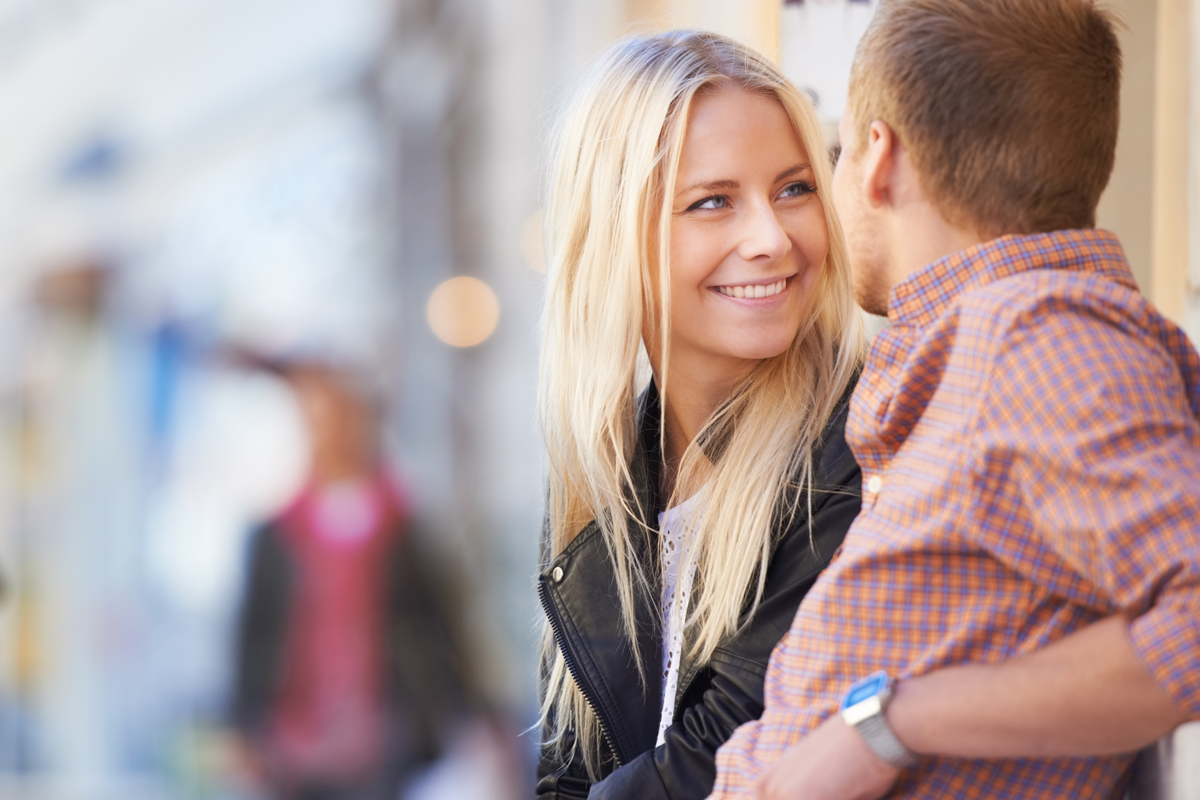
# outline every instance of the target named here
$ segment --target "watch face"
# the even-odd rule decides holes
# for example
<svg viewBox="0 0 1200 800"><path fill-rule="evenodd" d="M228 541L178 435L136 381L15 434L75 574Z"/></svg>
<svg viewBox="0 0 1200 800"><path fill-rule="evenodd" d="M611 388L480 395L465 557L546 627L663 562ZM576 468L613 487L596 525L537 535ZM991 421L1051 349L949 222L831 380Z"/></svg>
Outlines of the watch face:
<svg viewBox="0 0 1200 800"><path fill-rule="evenodd" d="M886 687L888 683L888 675L881 670L855 683L844 698L843 707L847 708L856 705L862 701L880 694Z"/></svg>

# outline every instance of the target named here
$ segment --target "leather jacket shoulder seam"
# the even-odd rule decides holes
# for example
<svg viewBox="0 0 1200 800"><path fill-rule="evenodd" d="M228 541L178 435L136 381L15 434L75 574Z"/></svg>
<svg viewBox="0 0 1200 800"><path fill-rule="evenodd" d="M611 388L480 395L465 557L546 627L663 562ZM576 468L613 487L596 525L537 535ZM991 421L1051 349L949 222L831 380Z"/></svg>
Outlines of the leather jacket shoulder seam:
<svg viewBox="0 0 1200 800"><path fill-rule="evenodd" d="M600 525L594 520L585 526L563 550L552 558L540 574L543 577L549 578L554 567L560 564L563 559L574 557L597 533Z"/></svg>
<svg viewBox="0 0 1200 800"><path fill-rule="evenodd" d="M722 648L717 648L713 652L710 662L719 662L760 675L765 676L767 669L767 664L744 656Z"/></svg>

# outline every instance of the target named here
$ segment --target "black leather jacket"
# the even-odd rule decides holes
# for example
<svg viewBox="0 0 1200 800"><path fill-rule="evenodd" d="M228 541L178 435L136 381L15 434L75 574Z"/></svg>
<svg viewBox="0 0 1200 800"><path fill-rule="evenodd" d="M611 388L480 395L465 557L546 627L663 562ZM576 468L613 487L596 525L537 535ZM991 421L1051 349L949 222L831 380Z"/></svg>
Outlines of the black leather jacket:
<svg viewBox="0 0 1200 800"><path fill-rule="evenodd" d="M764 678L771 651L789 628L801 600L833 555L861 506L861 473L843 438L850 390L826 427L820 449L814 453L811 540L809 523L802 512L779 538L770 561L762 600L750 623L715 651L709 664L681 664L675 716L662 745L656 748L663 674L653 666L661 663L661 624L658 598L641 596L636 604L637 646L646 669L646 686L640 679L617 612L615 570L597 524L593 521L539 575L539 596L574 679L599 718L604 741L603 779L592 785L579 757L564 765L545 747L538 768L537 797L541 800L576 798L675 800L707 797L715 781L715 752L740 725L762 715ZM656 493L660 462L657 395L652 385L639 402L640 437L631 469L645 508L661 510ZM659 542L654 534L641 540L648 562Z"/></svg>

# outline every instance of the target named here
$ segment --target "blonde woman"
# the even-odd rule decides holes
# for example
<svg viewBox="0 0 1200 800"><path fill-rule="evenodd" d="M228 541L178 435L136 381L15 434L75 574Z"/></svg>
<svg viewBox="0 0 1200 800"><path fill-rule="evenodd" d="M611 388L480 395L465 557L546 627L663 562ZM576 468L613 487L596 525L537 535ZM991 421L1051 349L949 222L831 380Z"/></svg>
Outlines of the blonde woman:
<svg viewBox="0 0 1200 800"><path fill-rule="evenodd" d="M556 140L547 216L549 274L540 385L540 412L550 466L545 561L538 588L546 616L543 651L543 749L538 786L539 798L703 798L712 789L715 752L739 724L761 715L767 659L820 570L829 562L860 506L860 473L842 438L848 403L864 348L860 314L853 302L842 234L827 202L831 171L812 108L771 63L741 44L707 33L677 32L620 42L595 66L567 109ZM652 378L640 384L639 353L645 351Z"/></svg>

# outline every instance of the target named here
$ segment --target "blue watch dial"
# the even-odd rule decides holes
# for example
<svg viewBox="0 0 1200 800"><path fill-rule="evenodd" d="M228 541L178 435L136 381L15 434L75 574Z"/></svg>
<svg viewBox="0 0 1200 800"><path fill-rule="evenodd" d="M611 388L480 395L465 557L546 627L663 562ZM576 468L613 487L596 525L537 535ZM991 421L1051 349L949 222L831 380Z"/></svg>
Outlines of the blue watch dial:
<svg viewBox="0 0 1200 800"><path fill-rule="evenodd" d="M849 708L869 698L879 694L888 686L889 678L886 672L878 671L858 681L851 686L843 700L842 707Z"/></svg>

